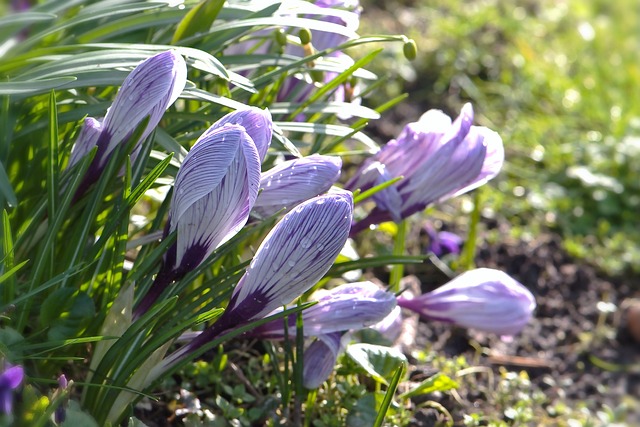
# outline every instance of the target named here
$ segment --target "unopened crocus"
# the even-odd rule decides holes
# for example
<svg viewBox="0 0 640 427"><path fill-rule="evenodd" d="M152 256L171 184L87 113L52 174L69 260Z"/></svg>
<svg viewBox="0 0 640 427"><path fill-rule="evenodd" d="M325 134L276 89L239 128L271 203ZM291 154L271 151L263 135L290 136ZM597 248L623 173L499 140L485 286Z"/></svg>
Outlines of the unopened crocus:
<svg viewBox="0 0 640 427"><path fill-rule="evenodd" d="M302 203L289 212L279 221L265 238L257 250L251 263L235 288L225 311L217 321L182 348L168 357L158 369L161 370L199 348L224 332L247 323L264 317L277 308L290 303L318 282L329 269L347 240L352 218L353 200L350 193L344 192L318 196Z"/></svg>
<svg viewBox="0 0 640 427"><path fill-rule="evenodd" d="M158 124L168 107L174 103L186 85L187 70L184 58L174 51L167 51L155 55L140 63L126 78L102 121L94 119L85 120L84 126L89 129L82 129L73 150L76 154L72 155L69 162L69 167L76 163L94 147L97 147L97 152L77 193L81 196L92 182L97 180L115 149L126 142L147 116L148 121L140 136L137 146L133 148L132 157L136 155L140 148L139 142L148 137Z"/></svg>
<svg viewBox="0 0 640 427"><path fill-rule="evenodd" d="M325 193L339 179L342 162L340 157L315 154L305 157L286 161L261 174L260 191L254 207L254 212L263 217L267 217L272 215L284 208L289 208L315 196Z"/></svg>
<svg viewBox="0 0 640 427"><path fill-rule="evenodd" d="M398 138L387 143L381 150L368 160L347 184L346 188L352 190L360 189L364 191L397 177L402 177L401 181L373 195L376 205L368 216L353 226L352 234L384 221L392 220L397 222L433 204L467 192L482 185L497 175L504 161L504 150L502 140L497 133L485 127L473 126L473 110L471 104L465 104L458 118L452 123L449 117L437 110L427 111L418 122L407 124Z"/></svg>
<svg viewBox="0 0 640 427"><path fill-rule="evenodd" d="M5 369L0 375L0 410L5 414L12 414L13 398L14 391L20 386L24 378L24 371L22 366L18 365L13 366L5 362Z"/></svg>
<svg viewBox="0 0 640 427"><path fill-rule="evenodd" d="M171 282L178 280L201 264L217 247L239 232L246 223L257 196L260 182L260 155L257 146L266 152L271 138L271 124L269 112L257 109L246 109L224 117L209 128L196 142L185 158L176 177L165 235L176 231L176 241L167 251L153 285L136 310L137 315L144 313Z"/></svg>
<svg viewBox="0 0 640 427"><path fill-rule="evenodd" d="M330 290L318 291L313 299L318 303L302 311L303 329L305 336L317 336L337 332L368 327L384 319L396 306L396 298L394 294L383 290L371 282L358 282L360 283L344 284ZM285 322L287 322L287 331L289 335L296 335L296 316L288 316L288 320L278 319L260 326L253 330L251 335L266 338L283 338L285 334Z"/></svg>
<svg viewBox="0 0 640 427"><path fill-rule="evenodd" d="M463 327L476 329L505 336L515 335L528 323L536 306L535 299L528 289L504 272L494 269L480 268L466 272L433 291L412 299L398 298L398 305L418 313L424 319L448 322Z"/></svg>
<svg viewBox="0 0 640 427"><path fill-rule="evenodd" d="M55 410L54 415L54 419L57 425L63 423L66 419L66 408L68 400L68 397L66 397ZM67 392L67 387L68 389L69 384L64 373L58 377L58 385L59 387L57 391L58 394Z"/></svg>
<svg viewBox="0 0 640 427"><path fill-rule="evenodd" d="M435 256L440 257L450 254L459 255L461 252L464 241L461 237L454 233L446 231L437 231L428 224L424 227L429 238L429 241L427 250L435 255Z"/></svg>
<svg viewBox="0 0 640 427"><path fill-rule="evenodd" d="M316 389L325 382L333 371L336 361L341 349L341 344L342 332L335 332L325 335L321 335L305 349L303 357L303 386L308 389Z"/></svg>

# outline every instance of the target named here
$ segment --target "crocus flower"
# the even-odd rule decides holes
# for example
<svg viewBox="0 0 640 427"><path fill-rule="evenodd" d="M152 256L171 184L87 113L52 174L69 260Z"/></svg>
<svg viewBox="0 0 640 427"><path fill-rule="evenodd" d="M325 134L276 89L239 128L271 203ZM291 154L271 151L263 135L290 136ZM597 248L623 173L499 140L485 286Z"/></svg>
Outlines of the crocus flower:
<svg viewBox="0 0 640 427"><path fill-rule="evenodd" d="M226 116L211 126L196 142L185 158L176 177L165 236L175 231L177 235L176 242L166 251L162 266L149 292L136 310L137 315L145 312L171 282L179 279L202 263L217 247L239 232L246 223L258 193L260 178L260 159L259 146L265 153L271 138L271 125L269 112L257 109L246 109Z"/></svg>
<svg viewBox="0 0 640 427"><path fill-rule="evenodd" d="M346 188L351 190L360 189L364 191L391 179L402 176L403 180L373 195L376 205L368 217L356 224L352 230L354 234L374 224L390 220L397 222L430 205L467 192L482 185L497 175L503 164L504 152L502 141L498 134L485 127L472 126L473 112L471 104L465 104L459 117L452 123L449 117L437 110L430 110L423 115L418 122L408 124L396 140L392 140L362 166L359 172L347 183Z"/></svg>
<svg viewBox="0 0 640 427"><path fill-rule="evenodd" d="M322 195L303 202L285 215L274 227L257 250L251 263L235 288L225 311L216 322L182 348L164 360L161 370L195 350L227 330L264 317L277 308L290 303L318 282L329 269L347 240L352 217L353 201L351 193L342 193Z"/></svg>
<svg viewBox="0 0 640 427"><path fill-rule="evenodd" d="M506 336L515 335L528 323L536 306L535 300L530 291L521 284L502 271L485 268L481 268L466 272L437 289L413 299L398 298L398 305L418 313L426 319L448 322L467 328L471 328Z"/></svg>
<svg viewBox="0 0 640 427"><path fill-rule="evenodd" d="M7 363L6 362L4 371L0 375L0 411L6 414L12 414L13 398L13 391L18 388L22 382L24 377L24 372L23 367L19 365L13 366Z"/></svg>
<svg viewBox="0 0 640 427"><path fill-rule="evenodd" d="M333 371L336 361L341 349L341 344L342 332L336 332L324 335L321 335L305 349L303 357L303 386L308 389L316 389L328 378Z"/></svg>
<svg viewBox="0 0 640 427"><path fill-rule="evenodd" d="M371 326L370 328L376 331L385 339L391 343L395 342L402 332L403 319L402 317L401 306L396 306L389 314L377 323Z"/></svg>
<svg viewBox="0 0 640 427"><path fill-rule="evenodd" d="M446 231L442 231L438 232L429 225L425 225L425 229L429 238L428 251L439 257L449 254L460 254L464 241L461 237L454 233Z"/></svg>
<svg viewBox="0 0 640 427"><path fill-rule="evenodd" d="M94 147L97 146L97 152L78 191L79 196L83 194L91 183L95 181L104 169L109 158L116 148L127 140L146 117L150 118L138 141L143 141L157 126L167 108L174 103L186 85L187 68L184 59L174 51L167 51L155 55L142 62L127 76L101 123L94 119L86 120L84 126L89 128L81 131L73 151L77 153L70 158L69 167L74 164ZM132 153L134 158L140 148L139 143Z"/></svg>
<svg viewBox="0 0 640 427"><path fill-rule="evenodd" d="M304 336L316 336L354 329L361 329L372 325L384 319L396 306L396 298L394 294L383 290L371 282L362 282L342 285L327 291L317 292L321 294L316 300L316 304L306 309L302 313ZM296 331L296 316L288 316L288 320L280 319L262 325L253 330L251 335L266 338L283 338L285 334L285 320L288 324L288 334L295 335Z"/></svg>
<svg viewBox="0 0 640 427"><path fill-rule="evenodd" d="M66 417L66 412L67 398L55 409L54 415L54 419L57 425L61 424L65 421ZM64 373L58 377L58 393L61 393L66 390L69 384Z"/></svg>
<svg viewBox="0 0 640 427"><path fill-rule="evenodd" d="M326 192L339 179L342 162L339 157L314 154L307 157L290 160L284 162L261 174L260 191L254 207L254 212L263 217L271 216L283 208L288 208L310 198Z"/></svg>

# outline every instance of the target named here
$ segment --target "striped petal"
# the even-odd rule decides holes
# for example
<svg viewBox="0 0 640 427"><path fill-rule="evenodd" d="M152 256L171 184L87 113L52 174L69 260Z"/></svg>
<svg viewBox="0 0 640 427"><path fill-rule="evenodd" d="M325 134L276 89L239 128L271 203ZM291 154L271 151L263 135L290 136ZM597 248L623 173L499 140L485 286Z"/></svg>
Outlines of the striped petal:
<svg viewBox="0 0 640 427"><path fill-rule="evenodd" d="M278 307L288 304L320 280L330 267L347 240L352 218L353 200L350 194L342 193L318 196L302 203L284 216L269 233L257 251L249 267L234 292L224 315L244 322L263 317Z"/></svg>
<svg viewBox="0 0 640 427"><path fill-rule="evenodd" d="M289 208L327 191L339 179L342 162L339 157L314 154L307 157L286 161L262 174L260 186L261 191L254 206L254 210L263 217L271 216L283 208Z"/></svg>
<svg viewBox="0 0 640 427"><path fill-rule="evenodd" d="M260 162L264 159L271 142L272 136L272 120L270 112L266 109L261 109L254 107L249 107L245 109L235 111L224 116L210 127L203 136L206 136L207 133L227 124L235 124L243 127L251 138L256 147L259 154Z"/></svg>
<svg viewBox="0 0 640 427"><path fill-rule="evenodd" d="M396 298L394 294L383 290L371 282L359 282L361 283L345 284L324 292L319 297L316 304L303 311L304 336L314 336L353 329L358 330L372 325L384 319L396 306ZM263 325L252 331L252 336L258 336L268 338L283 338L285 320L280 319ZM295 335L295 316L288 316L288 334Z"/></svg>
<svg viewBox="0 0 640 427"><path fill-rule="evenodd" d="M174 51L166 51L153 56L142 62L128 75L106 115L103 124L103 131L98 143L99 147L99 166L104 166L111 152L122 142L128 138L145 117L149 116L149 121L140 139L146 138L158 124L166 109L172 105L185 87L187 71L184 59Z"/></svg>
<svg viewBox="0 0 640 427"><path fill-rule="evenodd" d="M398 298L398 305L416 312L426 319L445 321L464 327L476 329L501 335L513 335L518 333L529 321L536 306L535 299L529 290L502 271L484 268L480 268L466 272L437 289L414 299L408 299Z"/></svg>
<svg viewBox="0 0 640 427"><path fill-rule="evenodd" d="M341 341L342 333L334 333L320 336L304 351L303 362L303 386L308 389L316 389L326 381L334 370L335 364L341 348Z"/></svg>
<svg viewBox="0 0 640 427"><path fill-rule="evenodd" d="M245 224L258 192L260 166L257 151L253 142L242 126L228 124L206 133L200 138L185 158L177 176L170 211L170 224L169 231L177 230L177 237L174 269L187 270L193 269L205 259L215 248L237 233Z"/></svg>

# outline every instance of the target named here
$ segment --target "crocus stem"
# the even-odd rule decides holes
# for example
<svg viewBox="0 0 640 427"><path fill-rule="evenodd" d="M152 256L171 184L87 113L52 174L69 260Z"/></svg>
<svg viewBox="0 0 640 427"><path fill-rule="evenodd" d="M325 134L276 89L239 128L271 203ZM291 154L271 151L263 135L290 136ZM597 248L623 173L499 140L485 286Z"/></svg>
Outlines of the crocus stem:
<svg viewBox="0 0 640 427"><path fill-rule="evenodd" d="M133 319L134 321L146 313L149 309L158 299L164 291L176 278L172 271L162 268L161 268L149 290L135 309L133 315Z"/></svg>
<svg viewBox="0 0 640 427"><path fill-rule="evenodd" d="M397 233L396 233L393 251L393 255L399 256L403 255L405 246L405 239L407 228L407 220L402 220L397 225ZM404 270L404 264L394 264L391 271L390 283L389 283L391 292L396 293L400 291L400 282L403 276Z"/></svg>

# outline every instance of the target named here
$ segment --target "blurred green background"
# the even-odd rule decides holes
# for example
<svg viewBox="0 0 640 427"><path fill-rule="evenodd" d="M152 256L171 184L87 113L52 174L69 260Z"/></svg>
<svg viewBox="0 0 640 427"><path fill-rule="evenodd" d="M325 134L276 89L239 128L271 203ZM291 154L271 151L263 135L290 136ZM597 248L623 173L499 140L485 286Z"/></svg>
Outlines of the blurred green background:
<svg viewBox="0 0 640 427"><path fill-rule="evenodd" d="M375 106L402 92L408 92L409 100L385 115L385 123L375 125L381 137L393 138L405 123L416 120L428 108L439 108L455 116L464 102L472 101L476 112L476 123L497 130L505 142L507 162L501 175L484 190L484 218L507 219L509 232L518 238L533 239L540 233L550 231L560 233L569 252L612 274L640 271L640 179L640 4L635 0L610 1L546 0L436 0L420 1L398 0L384 3L362 0L363 10L360 34L397 33L413 38L418 46L418 57L411 63L402 58L402 46L387 47L384 58L373 63L373 71L390 80L368 100Z"/></svg>

